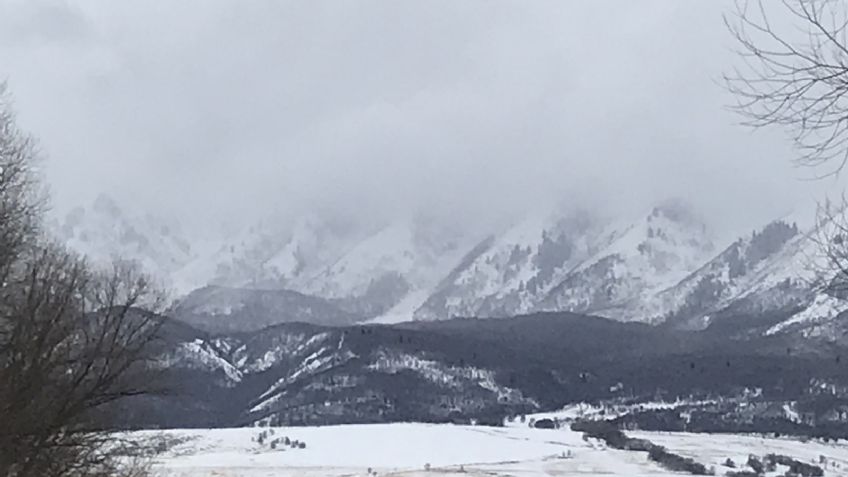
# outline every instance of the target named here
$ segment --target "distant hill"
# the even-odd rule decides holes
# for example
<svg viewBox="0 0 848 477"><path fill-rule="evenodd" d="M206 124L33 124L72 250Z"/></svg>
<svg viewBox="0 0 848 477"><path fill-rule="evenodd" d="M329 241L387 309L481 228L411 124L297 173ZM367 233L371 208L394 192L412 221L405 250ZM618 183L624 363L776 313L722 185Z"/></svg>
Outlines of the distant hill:
<svg viewBox="0 0 848 477"><path fill-rule="evenodd" d="M287 290L270 290L235 288L210 285L194 291L178 301L169 313L173 317L204 331L217 332L249 332L284 323L300 322L331 326L345 326L361 321L362 317L342 310L325 299Z"/></svg>

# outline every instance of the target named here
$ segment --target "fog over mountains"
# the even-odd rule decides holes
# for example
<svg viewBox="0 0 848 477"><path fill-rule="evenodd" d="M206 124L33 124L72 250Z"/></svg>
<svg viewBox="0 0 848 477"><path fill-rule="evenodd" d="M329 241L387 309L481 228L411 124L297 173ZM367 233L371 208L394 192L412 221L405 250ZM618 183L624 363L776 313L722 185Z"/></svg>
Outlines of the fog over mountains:
<svg viewBox="0 0 848 477"><path fill-rule="evenodd" d="M806 266L817 253L803 237L812 230L794 220L768 225L794 206L810 211L803 201L840 189L838 181L798 181L817 173L791 167L793 153L777 130L749 134L724 108L734 100L715 80L736 59L721 17L734 3L618 5L542 3L517 10L431 3L328 8L282 4L237 5L219 1L190 2L168 9L131 8L111 2L80 3L7 1L0 22L0 77L7 80L23 128L38 136L60 238L96 261L118 256L136 260L174 292L192 321L231 321L240 309L247 328L279 321L320 321L324 324L370 321L440 320L455 316L497 317L551 310L597 314L619 320L702 328L722 310L791 308L794 327L835 314L835 300L814 290ZM202 296L211 304L198 308Z"/></svg>
<svg viewBox="0 0 848 477"><path fill-rule="evenodd" d="M456 317L504 317L543 311L566 311L598 315L622 321L636 321L701 329L721 312L754 313L791 310L788 320L769 331L803 328L811 333L828 333L827 324L843 307L821 289L819 247L810 239L812 211L800 215L801 225L787 216L764 224L752 224L747 235L727 239L714 232L684 200L666 200L636 217L610 217L573 207L550 208L486 230L421 215L367 226L324 219L316 214L289 221L267 219L235 234L196 232L150 215L133 215L104 194L88 207L75 209L55 225L57 234L72 247L99 261L118 256L136 261L171 290L177 304L174 310L188 317L188 322L215 331L249 329L292 320L327 325L345 325L356 322L397 322L413 320L441 320Z"/></svg>
<svg viewBox="0 0 848 477"><path fill-rule="evenodd" d="M751 226L747 233L729 238L706 223L696 209L682 200L664 200L640 214L613 216L577 207L540 207L518 219L483 226L422 213L391 221L348 221L316 213L291 219L272 216L236 232L198 230L148 214L135 214L104 194L87 207L75 209L54 224L55 233L70 246L103 263L117 256L137 261L172 291L173 303L165 312L154 368L175 392L128 401L119 413L128 427L282 425L413 421L499 424L505 416L558 408L570 402L600 399L645 399L664 394L690 399L747 396L748 388L761 390L761 407L821 406L822 423L841 402L820 397L820 382L842 389L845 374L840 360L848 331L844 303L826 292L812 209ZM725 409L710 417L709 423L744 431L746 421ZM759 430L773 431L792 424L790 413L774 422L757 424Z"/></svg>
<svg viewBox="0 0 848 477"><path fill-rule="evenodd" d="M848 232L848 32L848 2L747 0L622 2L512 1L316 2L0 0L0 251L4 314L0 321L0 476L78 475L605 475L848 476Z"/></svg>

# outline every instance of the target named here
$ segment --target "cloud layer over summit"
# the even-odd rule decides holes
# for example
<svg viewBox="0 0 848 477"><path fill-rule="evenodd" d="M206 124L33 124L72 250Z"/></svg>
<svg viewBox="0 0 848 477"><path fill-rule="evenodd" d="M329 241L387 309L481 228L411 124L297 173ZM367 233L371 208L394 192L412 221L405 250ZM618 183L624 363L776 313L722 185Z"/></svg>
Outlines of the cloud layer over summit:
<svg viewBox="0 0 848 477"><path fill-rule="evenodd" d="M106 191L145 210L166 210L183 216L249 218L273 207L297 212L317 208L352 214L393 214L421 208L438 213L515 213L563 198L611 208L647 207L652 201L671 196L686 197L729 228L771 218L810 196L811 186L797 180L808 173L791 168L792 149L779 134L744 130L724 107L730 100L717 81L734 59L721 15L730 5L723 2L302 2L168 1L138 2L37 0L0 0L0 77L6 77L23 125L40 138L57 209L70 208Z"/></svg>

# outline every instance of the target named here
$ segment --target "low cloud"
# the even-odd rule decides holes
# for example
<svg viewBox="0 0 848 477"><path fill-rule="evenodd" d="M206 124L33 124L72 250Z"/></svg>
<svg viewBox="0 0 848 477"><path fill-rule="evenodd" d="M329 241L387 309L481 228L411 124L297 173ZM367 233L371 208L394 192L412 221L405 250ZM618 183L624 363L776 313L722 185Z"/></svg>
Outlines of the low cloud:
<svg viewBox="0 0 848 477"><path fill-rule="evenodd" d="M818 187L799 180L804 174L789 165L793 151L779 133L748 131L735 124L737 118L723 108L730 101L716 80L734 60L721 16L729 4L711 1L684 5L678 2L397 2L318 3L209 1L120 3L0 0L0 76L8 79L23 125L41 138L57 209L64 210L106 192L137 208L199 220L251 221L274 209L296 213L319 210L364 217L402 215L414 210L473 217L522 213L565 200L611 211L635 211L670 196L687 198L722 227L731 229L771 218L812 197Z"/></svg>

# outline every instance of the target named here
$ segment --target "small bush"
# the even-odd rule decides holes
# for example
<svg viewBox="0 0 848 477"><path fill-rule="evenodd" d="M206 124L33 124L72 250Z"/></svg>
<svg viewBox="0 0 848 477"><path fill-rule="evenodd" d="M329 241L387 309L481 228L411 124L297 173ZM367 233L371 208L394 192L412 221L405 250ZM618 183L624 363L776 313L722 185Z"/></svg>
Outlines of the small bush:
<svg viewBox="0 0 848 477"><path fill-rule="evenodd" d="M816 465L806 463L785 455L774 454L770 454L765 457L766 462L776 464L787 466L790 468L790 472L801 477L822 477L824 473L823 469Z"/></svg>
<svg viewBox="0 0 848 477"><path fill-rule="evenodd" d="M742 470L740 471L731 471L727 473L726 474L727 477L759 477L760 475L755 472L746 470Z"/></svg>
<svg viewBox="0 0 848 477"><path fill-rule="evenodd" d="M578 432L583 432L585 436L602 440L606 442L608 446L617 449L625 449L629 439L616 425L606 421L579 421L571 424L571 429Z"/></svg>
<svg viewBox="0 0 848 477"><path fill-rule="evenodd" d="M753 455L749 455L747 462L747 464L755 473L759 475L765 473L765 467L761 461L757 457Z"/></svg>
<svg viewBox="0 0 848 477"><path fill-rule="evenodd" d="M555 429L556 427L555 423L553 420L549 419L540 419L540 420L534 422L534 427L538 429Z"/></svg>
<svg viewBox="0 0 848 477"><path fill-rule="evenodd" d="M657 445L646 439L627 438L624 447L627 450L635 451L650 452Z"/></svg>
<svg viewBox="0 0 848 477"><path fill-rule="evenodd" d="M670 452L661 446L654 446L649 453L649 459L659 464L663 467L669 470L679 472L687 472L693 475L711 475L709 471L704 465L693 460Z"/></svg>

